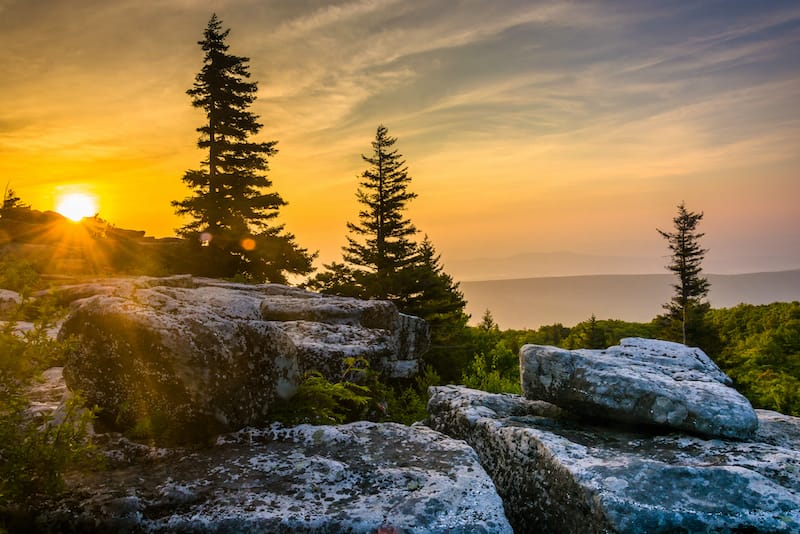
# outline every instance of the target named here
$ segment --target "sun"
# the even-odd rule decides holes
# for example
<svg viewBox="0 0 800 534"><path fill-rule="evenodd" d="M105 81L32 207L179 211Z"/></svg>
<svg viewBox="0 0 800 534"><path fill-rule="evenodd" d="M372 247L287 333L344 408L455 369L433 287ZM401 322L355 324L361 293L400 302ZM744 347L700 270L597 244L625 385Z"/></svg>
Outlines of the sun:
<svg viewBox="0 0 800 534"><path fill-rule="evenodd" d="M85 193L68 193L60 197L56 206L56 211L62 215L76 222L86 217L92 217L98 213L96 199L93 195Z"/></svg>

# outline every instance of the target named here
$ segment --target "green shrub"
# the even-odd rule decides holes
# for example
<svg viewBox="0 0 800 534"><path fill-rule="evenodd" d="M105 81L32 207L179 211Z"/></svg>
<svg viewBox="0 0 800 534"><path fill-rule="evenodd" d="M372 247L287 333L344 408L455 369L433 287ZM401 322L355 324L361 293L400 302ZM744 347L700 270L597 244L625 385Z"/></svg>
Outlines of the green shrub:
<svg viewBox="0 0 800 534"><path fill-rule="evenodd" d="M397 422L409 425L415 422L425 420L427 416L428 387L441 384L442 380L436 371L432 366L426 366L414 379L412 385L405 387L388 388L386 397L387 411L385 420Z"/></svg>
<svg viewBox="0 0 800 534"><path fill-rule="evenodd" d="M34 262L22 259L15 259L9 260L5 259L0 261L0 288L12 290L26 296L37 286L40 280L39 270Z"/></svg>
<svg viewBox="0 0 800 534"><path fill-rule="evenodd" d="M518 358L516 354L507 346L505 341L498 341L488 354L481 353L476 354L470 365L462 376L462 383L468 387L494 393L512 393L521 394Z"/></svg>
<svg viewBox="0 0 800 534"><path fill-rule="evenodd" d="M51 414L32 417L26 410L28 403L21 394L14 394L5 402L0 415L0 457L4 460L0 464L0 508L12 505L32 506L40 497L57 494L63 487L63 473L67 468L77 464L95 463L95 449L89 437L89 429L96 410L83 408L84 398L74 394L57 413L57 417Z"/></svg>
<svg viewBox="0 0 800 534"><path fill-rule="evenodd" d="M316 424L337 424L360 419L361 414L365 414L373 398L369 387L358 384L355 380L365 374L369 370L366 360L359 358L346 358L345 363L347 368L341 381L332 383L317 371L312 371L307 374L295 393L290 399L277 402L271 411L271 416L274 420L290 425L305 423Z"/></svg>
<svg viewBox="0 0 800 534"><path fill-rule="evenodd" d="M89 438L89 429L96 410L83 408L83 398L76 394L54 415L33 415L29 410L27 391L43 370L55 364L62 364L74 344L71 340L59 341L47 336L48 320L41 320L32 331L21 334L13 332L13 323L6 323L0 333L0 512L12 509L25 509L35 505L42 496L51 495L59 491L63 484L63 472L71 466L94 458L94 448Z"/></svg>

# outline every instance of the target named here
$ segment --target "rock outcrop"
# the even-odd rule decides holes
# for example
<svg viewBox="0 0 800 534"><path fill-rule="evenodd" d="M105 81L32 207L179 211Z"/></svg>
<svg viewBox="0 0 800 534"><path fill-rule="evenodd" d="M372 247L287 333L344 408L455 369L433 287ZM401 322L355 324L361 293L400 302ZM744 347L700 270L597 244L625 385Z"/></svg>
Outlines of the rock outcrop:
<svg viewBox="0 0 800 534"><path fill-rule="evenodd" d="M731 381L702 350L671 342L627 337L619 345L603 350L568 350L550 346L526 345L519 351L522 388L526 398L547 401L588 417L600 417L628 423L657 425L713 437L748 439L754 435L758 423L756 415L748 400L730 386Z"/></svg>
<svg viewBox="0 0 800 534"><path fill-rule="evenodd" d="M329 297L276 284L247 285L183 276L163 278L108 279L57 289L55 297L73 306L58 335L77 337L79 347L69 358L63 371L69 388L82 390L89 403L99 405L102 419L124 429L143 424L170 428L174 438L189 439L266 423L266 415L275 398L291 397L305 371L316 370L335 382L340 379L348 357L366 358L372 368L389 376L408 376L416 372L418 359L428 346L427 327L423 320L401 314L388 302Z"/></svg>
<svg viewBox="0 0 800 534"><path fill-rule="evenodd" d="M516 532L627 533L718 532L800 532L800 419L772 412L758 410L759 429L751 441L709 440L685 434L644 432L640 426L589 423L545 402L529 400L517 395L499 395L452 386L430 388L429 426L472 445L504 500L507 515Z"/></svg>
<svg viewBox="0 0 800 534"><path fill-rule="evenodd" d="M103 472L72 474L67 481L70 492L65 498L49 505L37 519L39 529L51 532L264 532L286 533L345 532L372 534L384 525L386 532L421 533L469 532L495 534L512 533L493 483L481 467L473 450L463 443L425 427L362 422L334 427L304 426L289 428L274 425L263 430L247 429L219 437L213 447L200 449L153 449L115 437L105 447L111 466Z"/></svg>

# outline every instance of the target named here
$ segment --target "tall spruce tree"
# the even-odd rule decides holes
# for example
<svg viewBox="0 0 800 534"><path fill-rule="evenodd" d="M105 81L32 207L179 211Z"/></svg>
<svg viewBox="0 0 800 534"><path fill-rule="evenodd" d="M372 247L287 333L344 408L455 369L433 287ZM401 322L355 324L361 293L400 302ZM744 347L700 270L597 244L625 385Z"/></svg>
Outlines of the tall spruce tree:
<svg viewBox="0 0 800 534"><path fill-rule="evenodd" d="M702 276L702 262L708 250L701 247L698 240L705 235L697 231L697 227L703 217L703 213L692 212L687 210L683 201L678 206L678 214L673 219L675 232L667 232L657 229L660 235L666 239L672 255L672 261L666 268L674 273L678 280L673 286L675 292L670 301L663 306L667 312L664 318L680 325L680 336L682 343L697 344L702 335L703 319L710 306L705 299L710 289L710 284L706 278Z"/></svg>
<svg viewBox="0 0 800 534"><path fill-rule="evenodd" d="M405 271L416 259L416 245L410 238L416 233L416 229L403 214L407 203L418 195L407 190L410 180L405 163L397 149L392 149L398 138L389 136L387 127L380 125L377 129L370 156L361 155L363 159L369 166L362 174L357 196L359 203L363 206L359 214L359 222L346 224L352 235L348 236L343 256L344 261L352 266L352 271L364 297L396 300L401 306L409 293L404 278Z"/></svg>
<svg viewBox="0 0 800 534"><path fill-rule="evenodd" d="M304 274L311 272L313 256L295 244L293 234L284 232L282 225L272 224L280 208L287 204L278 193L265 191L273 185L265 174L268 170L268 158L276 154L276 141L258 142L251 139L263 129L257 115L248 110L256 99L257 83L249 81L249 58L229 54L226 39L230 30L222 30L222 24L215 13L209 21L202 40L198 42L205 54L203 67L196 77L193 87L187 91L193 106L204 110L206 122L196 130L201 134L197 146L208 153L200 170L188 170L182 179L193 191L193 195L182 200L172 202L177 214L192 217L191 221L177 231L193 244L190 269L197 274L216 276L233 276L238 274L254 280L285 282L285 272Z"/></svg>

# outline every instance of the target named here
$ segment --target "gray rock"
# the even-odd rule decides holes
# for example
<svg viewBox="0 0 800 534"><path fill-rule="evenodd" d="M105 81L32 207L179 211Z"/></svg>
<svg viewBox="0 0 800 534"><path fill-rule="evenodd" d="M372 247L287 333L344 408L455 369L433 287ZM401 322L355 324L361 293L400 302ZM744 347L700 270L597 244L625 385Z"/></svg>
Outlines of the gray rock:
<svg viewBox="0 0 800 534"><path fill-rule="evenodd" d="M622 425L614 427L587 424L546 403L532 401L516 395L499 395L452 386L430 388L429 426L472 445L504 501L509 520L516 532L625 533L721 532L800 532L800 419L759 410L760 429L750 442L711 440L679 433L653 434Z"/></svg>
<svg viewBox="0 0 800 534"><path fill-rule="evenodd" d="M30 403L27 410L28 413L33 416L46 415L53 415L59 410L71 394L67 387L63 377L63 367L51 367L44 371L39 379L34 381L29 387L26 395Z"/></svg>
<svg viewBox="0 0 800 534"><path fill-rule="evenodd" d="M18 308L22 301L21 295L19 293L9 290L0 288L0 320L11 318L13 314Z"/></svg>
<svg viewBox="0 0 800 534"><path fill-rule="evenodd" d="M511 532L499 495L470 447L426 427L361 422L334 427L302 426L288 428L275 425L263 430L249 429L220 437L210 449L164 449L146 458L139 454L136 463L126 465L113 455L111 469L97 473L73 473L67 480L69 492L62 500L48 504L38 519L38 526L45 531L226 532L335 532L372 533L382 526L392 526L404 533L470 532L499 534Z"/></svg>
<svg viewBox="0 0 800 534"><path fill-rule="evenodd" d="M731 381L702 350L670 342L626 337L619 345L603 350L567 350L551 346L525 345L520 350L521 386L526 397L550 402L559 406L590 417L600 417L629 423L650 424L688 431L704 435L746 440L755 433L758 422L754 411L748 400L730 386Z"/></svg>
<svg viewBox="0 0 800 534"><path fill-rule="evenodd" d="M427 325L420 319L399 314L392 303L330 297L275 284L250 285L178 276L165 278L106 279L56 290L56 298L73 305L59 335L78 337L78 349L71 354L63 371L69 388L82 390L89 403L100 405L102 419L124 429L144 423L169 427L179 439L190 439L267 422L265 417L275 398L290 398L306 371L317 370L331 380L340 380L348 357L363 357L373 369L394 377L414 374L419 356L427 349L428 337Z"/></svg>

